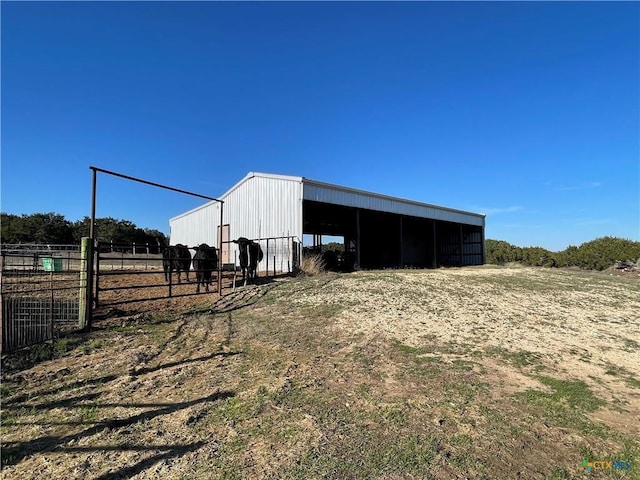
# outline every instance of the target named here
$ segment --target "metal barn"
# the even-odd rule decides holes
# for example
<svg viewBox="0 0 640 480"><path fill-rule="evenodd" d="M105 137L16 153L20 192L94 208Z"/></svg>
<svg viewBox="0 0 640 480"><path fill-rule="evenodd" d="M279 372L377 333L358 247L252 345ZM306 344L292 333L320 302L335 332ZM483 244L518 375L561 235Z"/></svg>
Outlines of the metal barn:
<svg viewBox="0 0 640 480"><path fill-rule="evenodd" d="M427 267L479 265L484 263L484 237L485 219L482 215L388 196L320 182L300 177L251 172L221 197L224 202L222 219L223 263L238 263L225 242L242 236L252 239L271 239L272 245L269 262L278 266L295 263L304 234L314 235L314 241L319 235L344 236L345 251L353 260L355 268ZM202 243L218 245L220 217L220 203L211 202L170 219L170 244L182 243L190 246ZM286 247L274 248L276 238L291 237L295 240ZM264 249L266 240L261 240Z"/></svg>

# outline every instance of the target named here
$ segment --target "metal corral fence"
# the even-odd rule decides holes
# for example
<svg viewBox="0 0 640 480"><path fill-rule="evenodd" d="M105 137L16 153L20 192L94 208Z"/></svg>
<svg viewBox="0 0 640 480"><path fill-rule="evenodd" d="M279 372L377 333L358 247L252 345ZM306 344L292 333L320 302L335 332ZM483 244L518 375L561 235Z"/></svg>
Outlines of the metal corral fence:
<svg viewBox="0 0 640 480"><path fill-rule="evenodd" d="M162 254L147 253L134 245L108 242L98 242L96 249L94 296L94 306L99 307L104 307L136 302L143 302L173 297L195 295L195 272L181 272L180 277L177 272L165 276ZM191 256L195 253L192 249Z"/></svg>
<svg viewBox="0 0 640 480"><path fill-rule="evenodd" d="M300 267L301 249L301 242L296 236L283 236L281 237L275 237L252 239L256 243L260 244L263 254L263 258L257 267L257 276L262 277L269 277L287 274L296 273ZM239 271L240 266L238 245L231 241L223 242L223 252L222 256L223 270L232 270ZM225 250L225 244L229 246Z"/></svg>
<svg viewBox="0 0 640 480"><path fill-rule="evenodd" d="M162 254L133 253L132 245L116 244L101 242L97 244L94 293L94 306L102 308L139 302L147 302L164 299L217 293L217 281L220 274L222 291L236 288L241 282L241 278L238 246L231 241L223 242L222 252L218 252L221 270L215 269L212 274L209 292L202 288L196 293L196 274L191 263L189 271L169 275L164 272ZM263 259L258 266L258 277L270 277L289 274L298 271L300 255L300 243L296 237L274 237L254 240L260 244L263 251ZM194 257L196 245L187 246Z"/></svg>
<svg viewBox="0 0 640 480"><path fill-rule="evenodd" d="M85 267L80 259L79 247L75 245L3 245L0 251L0 299L2 323L2 352L9 351L53 339L60 332L84 328L84 313L82 308L86 285L86 275L80 275Z"/></svg>
<svg viewBox="0 0 640 480"><path fill-rule="evenodd" d="M190 271L182 272L179 280L177 273L165 276L162 254L149 252L154 250L139 246L109 242L98 242L94 248L93 285L87 281L92 277L87 274L89 259L78 245L3 245L0 254L0 298L2 326L2 351L5 352L53 339L63 332L89 328L92 308L196 295L196 276L190 264ZM261 279L298 272L301 255L301 242L295 236L254 239L262 247L263 259L258 265L257 274ZM202 288L200 294L217 293L216 282L220 274L222 293L241 284L241 278L238 245L232 242L224 242L220 255L221 269L213 272L210 292ZM195 246L191 246L191 255L195 252ZM87 294L89 286L92 291Z"/></svg>

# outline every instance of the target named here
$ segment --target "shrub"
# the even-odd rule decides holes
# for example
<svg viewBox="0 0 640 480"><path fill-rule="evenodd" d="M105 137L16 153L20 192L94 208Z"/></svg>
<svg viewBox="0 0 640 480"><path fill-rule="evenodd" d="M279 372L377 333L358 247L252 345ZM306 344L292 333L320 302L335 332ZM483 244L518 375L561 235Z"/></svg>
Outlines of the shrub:
<svg viewBox="0 0 640 480"><path fill-rule="evenodd" d="M322 255L318 253L314 254L304 255L301 262L300 267L300 271L304 274L310 276L318 275L326 271L326 265Z"/></svg>
<svg viewBox="0 0 640 480"><path fill-rule="evenodd" d="M516 262L530 266L540 266L577 267L590 270L603 270L612 266L618 261L629 261L634 262L640 259L640 242L619 238L606 236L584 243L577 247L571 246L561 252L552 252L539 247L519 247L512 245L507 242L488 239L486 241L486 262L496 264L507 264L511 262Z"/></svg>

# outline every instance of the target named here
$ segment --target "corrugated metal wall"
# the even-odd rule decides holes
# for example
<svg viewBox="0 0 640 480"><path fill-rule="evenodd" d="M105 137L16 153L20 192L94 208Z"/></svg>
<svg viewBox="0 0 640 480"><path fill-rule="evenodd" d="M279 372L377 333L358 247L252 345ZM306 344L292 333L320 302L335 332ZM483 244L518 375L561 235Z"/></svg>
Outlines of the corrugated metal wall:
<svg viewBox="0 0 640 480"><path fill-rule="evenodd" d="M224 213L225 223L231 224L231 239L241 236L249 238L259 238L276 237L292 235L302 237L302 231L301 215L302 205L301 197L302 191L302 184L298 181L260 176L254 176L232 191L225 198L225 209Z"/></svg>
<svg viewBox="0 0 640 480"><path fill-rule="evenodd" d="M180 243L191 247L202 243L206 243L213 246L217 244L217 235L216 230L219 223L219 209L217 203L209 203L201 207L174 218L170 219L170 244L175 245Z"/></svg>
<svg viewBox="0 0 640 480"><path fill-rule="evenodd" d="M289 236L295 236L302 240L302 184L300 178L254 174L246 177L220 199L224 201L223 214L223 224L230 224L230 239L241 237L252 239ZM218 203L210 203L170 220L170 244L182 243L191 247L201 243L217 246L217 228L220 222L220 207ZM276 265L287 265L287 261L292 262L290 249L281 247L270 253L270 271L273 265L273 254L276 253ZM232 243L229 256L233 262L236 245ZM262 272L266 267L266 260L258 266ZM261 242L263 250L266 250L266 242ZM272 250L275 244L271 242Z"/></svg>

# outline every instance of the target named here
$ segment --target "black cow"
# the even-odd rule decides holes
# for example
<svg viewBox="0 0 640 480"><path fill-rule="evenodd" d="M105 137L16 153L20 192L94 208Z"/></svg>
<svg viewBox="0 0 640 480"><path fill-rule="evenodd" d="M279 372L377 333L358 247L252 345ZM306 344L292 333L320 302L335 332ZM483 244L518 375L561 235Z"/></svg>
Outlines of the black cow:
<svg viewBox="0 0 640 480"><path fill-rule="evenodd" d="M162 253L163 261L163 267L166 281L168 282L173 271L178 272L178 283L181 283L181 272L185 271L187 283L189 280L189 272L191 264L191 254L188 247L181 244L177 244L174 246L166 246Z"/></svg>
<svg viewBox="0 0 640 480"><path fill-rule="evenodd" d="M193 267L196 274L197 288L196 293L200 293L200 286L202 283L207 293L209 290L209 285L211 282L211 272L217 269L218 261L217 250L215 247L211 247L204 243L196 247L193 259Z"/></svg>
<svg viewBox="0 0 640 480"><path fill-rule="evenodd" d="M242 271L244 284L245 286L248 278L253 279L256 277L257 265L263 258L263 253L260 244L243 237L241 237L232 241L239 245L239 254L240 266Z"/></svg>

